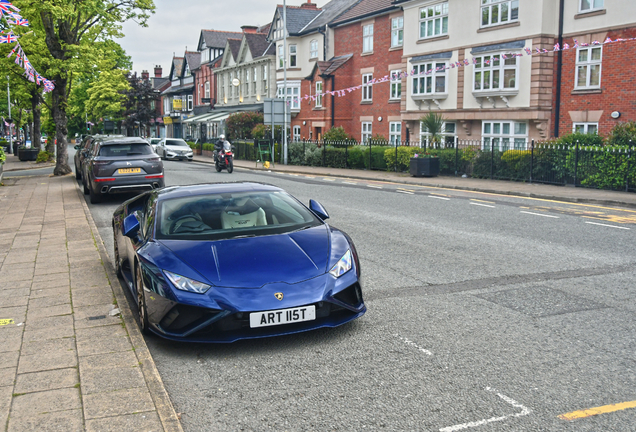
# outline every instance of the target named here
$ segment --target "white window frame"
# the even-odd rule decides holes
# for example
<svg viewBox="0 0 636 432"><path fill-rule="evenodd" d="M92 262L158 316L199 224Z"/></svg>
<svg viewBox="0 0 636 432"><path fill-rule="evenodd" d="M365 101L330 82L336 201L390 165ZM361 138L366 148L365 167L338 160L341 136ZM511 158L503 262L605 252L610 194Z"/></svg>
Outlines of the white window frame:
<svg viewBox="0 0 636 432"><path fill-rule="evenodd" d="M288 63L290 68L293 68L298 66L297 59L297 46L298 45L293 44L289 45L289 63Z"/></svg>
<svg viewBox="0 0 636 432"><path fill-rule="evenodd" d="M436 37L448 35L448 2L444 2L424 7L419 10L419 39L435 38Z"/></svg>
<svg viewBox="0 0 636 432"><path fill-rule="evenodd" d="M292 138L294 142L296 142L300 141L301 128L300 125L294 125L293 128L293 134Z"/></svg>
<svg viewBox="0 0 636 432"><path fill-rule="evenodd" d="M258 93L257 86L257 73L258 71L256 66L254 66L252 72L253 73L252 80L252 85L253 87L252 92L253 94L257 94Z"/></svg>
<svg viewBox="0 0 636 432"><path fill-rule="evenodd" d="M209 99L210 97L210 82L208 81L206 81L204 85L204 98Z"/></svg>
<svg viewBox="0 0 636 432"><path fill-rule="evenodd" d="M187 111L192 111L193 109L193 95L187 95Z"/></svg>
<svg viewBox="0 0 636 432"><path fill-rule="evenodd" d="M473 78L473 94L486 93L503 93L507 92L518 93L519 89L519 57L511 55L510 53L491 53L474 57ZM514 71L514 87L506 86L506 71ZM506 59L502 58L505 54Z"/></svg>
<svg viewBox="0 0 636 432"><path fill-rule="evenodd" d="M588 12L599 10L603 10L604 8L604 0L579 0L579 12L583 13Z"/></svg>
<svg viewBox="0 0 636 432"><path fill-rule="evenodd" d="M245 79L244 78L245 91L244 96L248 96L250 93L249 89L250 87L250 72L249 68L246 68L244 73Z"/></svg>
<svg viewBox="0 0 636 432"><path fill-rule="evenodd" d="M268 72L268 68L269 66L267 64L262 66L262 81L263 85L262 92L265 95L268 89L268 77L267 79Z"/></svg>
<svg viewBox="0 0 636 432"><path fill-rule="evenodd" d="M402 75L401 77L402 71L398 70L393 70L390 74L390 100L397 100L401 99Z"/></svg>
<svg viewBox="0 0 636 432"><path fill-rule="evenodd" d="M371 139L372 135L372 122L361 122L361 144L365 144Z"/></svg>
<svg viewBox="0 0 636 432"><path fill-rule="evenodd" d="M598 89L601 87L602 71L602 63L603 53L602 46L593 45L589 47L580 47L577 49L576 60L575 89ZM592 85L592 71L596 69L598 67L598 83ZM579 80L582 71L585 75L585 85L580 85ZM592 55L596 52L600 53L600 58L596 60L592 60ZM586 60L581 60L582 53L586 53Z"/></svg>
<svg viewBox="0 0 636 432"><path fill-rule="evenodd" d="M164 103L164 114L169 114L171 111L171 109L170 109L172 105L171 101L169 97L164 97L163 101Z"/></svg>
<svg viewBox="0 0 636 432"><path fill-rule="evenodd" d="M391 19L391 48L404 46L403 45L404 20L405 18L401 15L400 17L396 17Z"/></svg>
<svg viewBox="0 0 636 432"><path fill-rule="evenodd" d="M362 29L363 33L363 42L362 53L373 53L373 43L374 25L373 23L366 25L364 25Z"/></svg>
<svg viewBox="0 0 636 432"><path fill-rule="evenodd" d="M316 92L315 97L316 97L315 102L315 106L316 108L320 108L322 107L323 89L323 83L321 80L320 82L316 82L315 88Z"/></svg>
<svg viewBox="0 0 636 432"><path fill-rule="evenodd" d="M528 133L529 127L527 122L519 121L499 120L493 121L482 121L482 148L489 151L494 141L494 147L500 151L513 150L528 150ZM524 132L520 131L523 125Z"/></svg>
<svg viewBox="0 0 636 432"><path fill-rule="evenodd" d="M389 122L389 142L393 145L398 145L401 143L401 139L402 125L401 121L397 121L399 122Z"/></svg>
<svg viewBox="0 0 636 432"><path fill-rule="evenodd" d="M287 81L287 99L290 104L289 106L292 111L300 111L300 82L291 82ZM277 84L277 98L284 98L283 90L284 86L282 82Z"/></svg>
<svg viewBox="0 0 636 432"><path fill-rule="evenodd" d="M519 19L519 0L481 0L480 17L480 25L482 28L517 22ZM494 16L493 11L496 11L496 21L492 20ZM487 13L487 22L484 21L486 11ZM516 8L516 14L514 11Z"/></svg>
<svg viewBox="0 0 636 432"><path fill-rule="evenodd" d="M577 122L573 124L572 132L575 133L594 134L598 134L598 122Z"/></svg>
<svg viewBox="0 0 636 432"><path fill-rule="evenodd" d="M318 41L315 39L314 39L310 41L310 59L318 58Z"/></svg>
<svg viewBox="0 0 636 432"><path fill-rule="evenodd" d="M411 91L413 96L446 96L448 93L448 83L447 62L443 60L442 61L432 60L430 62L418 63L414 65L415 74L413 76L412 87ZM438 79L442 79L443 77L444 87L443 91L438 91ZM429 83L430 85L430 92L429 89Z"/></svg>
<svg viewBox="0 0 636 432"><path fill-rule="evenodd" d="M278 46L278 69L280 69L284 68L284 63L285 59L284 52L284 47L282 44Z"/></svg>
<svg viewBox="0 0 636 432"><path fill-rule="evenodd" d="M367 102L372 101L373 91L371 82L373 78L373 74L370 73L362 75L362 101Z"/></svg>

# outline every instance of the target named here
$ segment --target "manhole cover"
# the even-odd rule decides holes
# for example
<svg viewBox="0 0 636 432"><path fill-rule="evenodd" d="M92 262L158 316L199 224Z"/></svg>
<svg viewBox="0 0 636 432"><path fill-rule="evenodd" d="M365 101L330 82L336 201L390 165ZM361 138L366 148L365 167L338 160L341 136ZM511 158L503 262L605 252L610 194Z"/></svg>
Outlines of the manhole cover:
<svg viewBox="0 0 636 432"><path fill-rule="evenodd" d="M582 311L606 308L607 306L584 298L569 294L560 290L542 287L526 288L500 291L476 295L480 298L533 317L544 317Z"/></svg>

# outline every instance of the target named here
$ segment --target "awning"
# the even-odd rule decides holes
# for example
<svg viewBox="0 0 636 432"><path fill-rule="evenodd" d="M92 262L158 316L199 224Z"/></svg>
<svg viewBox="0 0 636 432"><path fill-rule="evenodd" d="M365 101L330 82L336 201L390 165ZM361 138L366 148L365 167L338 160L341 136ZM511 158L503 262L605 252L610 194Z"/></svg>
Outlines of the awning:
<svg viewBox="0 0 636 432"><path fill-rule="evenodd" d="M215 112L202 114L188 119L183 121L183 123L200 123L217 122L222 121L228 118L230 114L229 112L221 111L217 111Z"/></svg>
<svg viewBox="0 0 636 432"><path fill-rule="evenodd" d="M218 113L205 113L187 119L182 122L185 123L199 123L205 121L203 120Z"/></svg>
<svg viewBox="0 0 636 432"><path fill-rule="evenodd" d="M225 112L220 112L213 116L204 120L207 122L219 122L224 120L228 118L230 114L231 113Z"/></svg>

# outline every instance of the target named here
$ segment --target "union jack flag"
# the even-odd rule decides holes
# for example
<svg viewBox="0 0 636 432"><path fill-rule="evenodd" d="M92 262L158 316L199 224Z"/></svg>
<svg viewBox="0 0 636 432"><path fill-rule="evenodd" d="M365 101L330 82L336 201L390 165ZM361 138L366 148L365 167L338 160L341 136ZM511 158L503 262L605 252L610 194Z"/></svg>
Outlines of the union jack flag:
<svg viewBox="0 0 636 432"><path fill-rule="evenodd" d="M9 12L13 11L18 12L21 10L15 6L10 2L7 0L0 0L0 10L1 10L5 12Z"/></svg>
<svg viewBox="0 0 636 432"><path fill-rule="evenodd" d="M9 21L9 24L12 25L17 26L21 26L28 27L29 25L29 21L23 18L17 18L13 21Z"/></svg>
<svg viewBox="0 0 636 432"><path fill-rule="evenodd" d="M7 36L0 36L0 44L9 43L13 43L18 41L18 37L16 35L12 34L8 34Z"/></svg>

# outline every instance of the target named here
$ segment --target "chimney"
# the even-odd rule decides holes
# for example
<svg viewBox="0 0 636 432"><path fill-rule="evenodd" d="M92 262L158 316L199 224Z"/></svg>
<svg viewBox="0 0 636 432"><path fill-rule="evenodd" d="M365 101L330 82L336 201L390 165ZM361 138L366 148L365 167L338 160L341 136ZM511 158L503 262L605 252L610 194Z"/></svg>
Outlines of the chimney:
<svg viewBox="0 0 636 432"><path fill-rule="evenodd" d="M149 72L147 70L143 70L141 74L141 79L145 81L148 81L149 79Z"/></svg>
<svg viewBox="0 0 636 432"><path fill-rule="evenodd" d="M307 2L302 4L301 4L300 8L303 9L316 9L317 11L317 5L311 3L311 0L307 0Z"/></svg>
<svg viewBox="0 0 636 432"><path fill-rule="evenodd" d="M241 27L243 33L248 34L253 34L257 33L257 31L258 27L256 26L245 25Z"/></svg>
<svg viewBox="0 0 636 432"><path fill-rule="evenodd" d="M156 65L154 69L154 77L157 78L161 78L162 76L162 68L160 65Z"/></svg>

